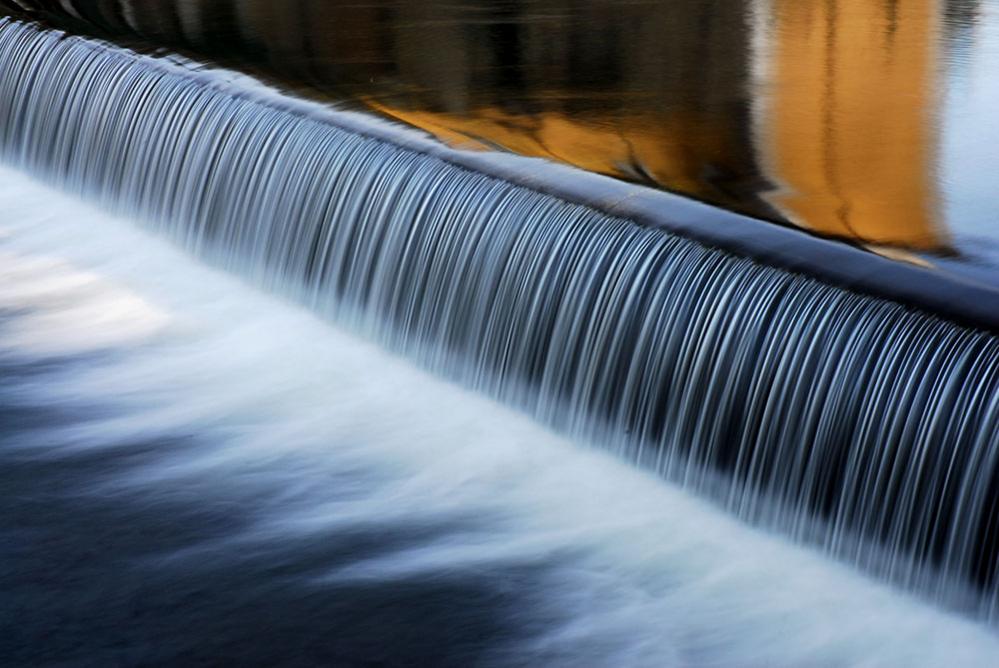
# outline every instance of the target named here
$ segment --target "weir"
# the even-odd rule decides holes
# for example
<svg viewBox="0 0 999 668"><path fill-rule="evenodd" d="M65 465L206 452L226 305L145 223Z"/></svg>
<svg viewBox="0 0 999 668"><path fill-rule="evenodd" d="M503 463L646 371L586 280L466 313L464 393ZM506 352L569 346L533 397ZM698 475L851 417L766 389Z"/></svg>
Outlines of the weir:
<svg viewBox="0 0 999 668"><path fill-rule="evenodd" d="M512 404L551 426L605 448L716 500L742 518L780 531L932 598L994 616L998 602L999 514L994 506L999 490L999 296L992 290L643 189L531 160L453 152L414 134L277 95L235 74L197 72L177 60L158 59L7 18L0 21L0 150L5 161L151 227L208 260L293 297L442 374Z"/></svg>

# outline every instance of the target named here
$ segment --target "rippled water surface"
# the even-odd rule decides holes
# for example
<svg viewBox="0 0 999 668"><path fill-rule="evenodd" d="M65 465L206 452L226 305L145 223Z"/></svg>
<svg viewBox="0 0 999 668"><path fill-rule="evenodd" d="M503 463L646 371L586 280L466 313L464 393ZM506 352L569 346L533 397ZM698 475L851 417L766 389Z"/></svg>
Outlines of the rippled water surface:
<svg viewBox="0 0 999 668"><path fill-rule="evenodd" d="M999 233L992 177L999 165L999 4L978 0L683 0L584 1L530 0L428 2L301 0L279 3L254 0L184 0L44 3L22 0L15 3L113 36L175 46L273 75L423 128L456 145L480 149L500 148L543 157L683 193L746 213L836 237L855 240L892 257L950 267L994 284L999 266Z"/></svg>

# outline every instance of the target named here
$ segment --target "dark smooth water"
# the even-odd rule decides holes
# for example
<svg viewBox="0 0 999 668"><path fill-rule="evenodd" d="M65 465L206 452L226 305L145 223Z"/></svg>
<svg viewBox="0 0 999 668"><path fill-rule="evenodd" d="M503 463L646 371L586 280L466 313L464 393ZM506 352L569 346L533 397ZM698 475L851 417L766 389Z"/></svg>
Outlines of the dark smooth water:
<svg viewBox="0 0 999 668"><path fill-rule="evenodd" d="M999 229L991 176L997 169L999 134L999 10L994 3L971 0L806 0L566 1L438 2L300 0L278 3L251 0L18 3L85 29L196 51L233 65L266 71L284 80L422 128L453 144L479 149L504 148L679 192L759 217L858 242L893 257L951 267L994 283L999 260Z"/></svg>

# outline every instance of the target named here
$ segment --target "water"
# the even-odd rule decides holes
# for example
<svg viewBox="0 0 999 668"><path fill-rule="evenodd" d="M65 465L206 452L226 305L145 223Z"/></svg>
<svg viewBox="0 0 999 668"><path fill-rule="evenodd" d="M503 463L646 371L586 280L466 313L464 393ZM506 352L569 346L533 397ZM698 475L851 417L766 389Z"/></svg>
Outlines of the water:
<svg viewBox="0 0 999 668"><path fill-rule="evenodd" d="M41 9L54 21L76 14L71 28L183 49L282 79L287 84L358 104L432 132L448 143L476 149L500 147L683 193L742 212L822 234L857 241L888 255L966 274L986 273L994 284L999 276L999 245L991 177L997 168L996 73L999 69L999 4L978 0L668 0L452 0L335 2L328 0L176 0L99 2L18 0L19 6Z"/></svg>
<svg viewBox="0 0 999 668"><path fill-rule="evenodd" d="M443 160L343 129L245 93L246 85L193 74L186 67L7 21L0 28L2 148L8 161L153 228L187 249L316 310L452 379L496 397L571 436L619 454L717 502L744 519L778 530L940 602L991 617L998 601L995 494L999 420L999 340L902 306L841 290L452 165Z"/></svg>
<svg viewBox="0 0 999 668"><path fill-rule="evenodd" d="M516 412L429 375L307 312L196 262L175 247L5 168L0 173L0 466L0 659L5 665L292 664L379 665L733 666L938 666L995 664L999 643L993 630L950 615L778 538L748 529L713 507L600 451L559 437Z"/></svg>

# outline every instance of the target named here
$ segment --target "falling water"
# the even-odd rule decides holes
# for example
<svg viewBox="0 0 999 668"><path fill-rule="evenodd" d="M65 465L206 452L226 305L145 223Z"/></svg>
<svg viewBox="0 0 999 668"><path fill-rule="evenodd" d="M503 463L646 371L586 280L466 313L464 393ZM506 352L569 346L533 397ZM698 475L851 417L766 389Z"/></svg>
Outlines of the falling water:
<svg viewBox="0 0 999 668"><path fill-rule="evenodd" d="M981 592L980 612L993 615L998 601L999 515L992 506L999 493L999 339L897 303L849 291L456 165L446 160L296 111L296 107L179 65L4 19L0 24L0 147L6 161L127 216L142 220L208 260L296 298L431 368L510 403L571 435L608 448L714 499L745 519L777 529L939 600L959 605L968 585Z"/></svg>
<svg viewBox="0 0 999 668"><path fill-rule="evenodd" d="M936 608L799 546L743 525L711 505L597 449L580 448L513 410L439 379L298 307L249 287L135 227L4 167L0 169L0 506L0 653L1 665L234 665L647 667L868 666L993 666L999 650L995 629Z"/></svg>

